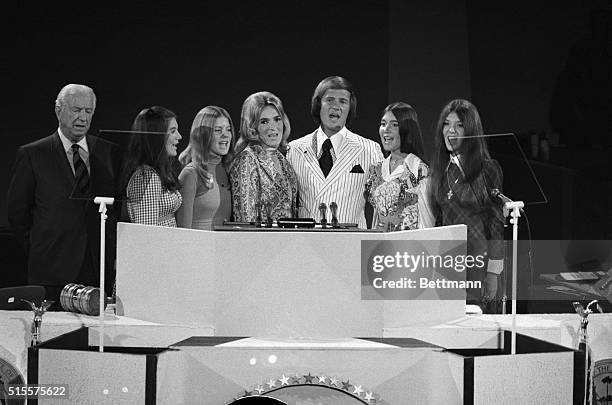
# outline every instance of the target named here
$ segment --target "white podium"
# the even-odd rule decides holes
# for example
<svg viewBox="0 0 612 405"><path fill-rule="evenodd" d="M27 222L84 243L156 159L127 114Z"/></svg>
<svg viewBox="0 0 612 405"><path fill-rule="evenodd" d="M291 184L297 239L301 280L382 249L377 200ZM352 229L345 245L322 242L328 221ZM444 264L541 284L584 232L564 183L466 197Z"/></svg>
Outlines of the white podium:
<svg viewBox="0 0 612 405"><path fill-rule="evenodd" d="M213 328L217 336L251 336L289 338L341 338L362 336L381 337L385 328L436 325L465 316L465 302L458 300L435 301L389 300L361 300L361 240L466 240L466 229L464 225L388 233L360 232L313 232L285 230L258 232L220 231L203 231L119 223L117 239L117 286L118 306L125 316L155 322Z"/></svg>

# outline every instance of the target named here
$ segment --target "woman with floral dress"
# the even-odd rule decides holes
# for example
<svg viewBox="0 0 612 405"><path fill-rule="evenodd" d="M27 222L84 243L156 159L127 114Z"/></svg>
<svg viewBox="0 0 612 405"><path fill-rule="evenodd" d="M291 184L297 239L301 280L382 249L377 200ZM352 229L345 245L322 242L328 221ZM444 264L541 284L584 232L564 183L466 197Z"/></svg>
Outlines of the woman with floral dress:
<svg viewBox="0 0 612 405"><path fill-rule="evenodd" d="M399 102L388 105L383 112L379 132L383 149L388 155L382 162L370 167L365 188L365 196L374 208L374 216L372 227L383 231L390 231L423 228L435 226L435 220L427 193L429 169L423 158L423 145L421 132L416 111L408 104Z"/></svg>

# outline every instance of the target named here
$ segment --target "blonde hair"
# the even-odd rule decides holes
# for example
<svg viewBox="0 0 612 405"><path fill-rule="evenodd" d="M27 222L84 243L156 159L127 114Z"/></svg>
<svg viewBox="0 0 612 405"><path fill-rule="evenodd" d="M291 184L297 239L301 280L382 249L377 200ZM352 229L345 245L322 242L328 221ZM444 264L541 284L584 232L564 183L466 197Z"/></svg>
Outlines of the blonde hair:
<svg viewBox="0 0 612 405"><path fill-rule="evenodd" d="M259 144L260 142L257 131L257 126L263 110L267 106L273 106L280 115L283 122L283 134L278 149L281 153L285 154L287 150L287 142L290 132L290 123L288 117L285 112L281 101L278 97L271 93L266 91L262 91L250 95L243 103L241 111L240 136L236 143L235 150L236 155L246 148L250 144Z"/></svg>

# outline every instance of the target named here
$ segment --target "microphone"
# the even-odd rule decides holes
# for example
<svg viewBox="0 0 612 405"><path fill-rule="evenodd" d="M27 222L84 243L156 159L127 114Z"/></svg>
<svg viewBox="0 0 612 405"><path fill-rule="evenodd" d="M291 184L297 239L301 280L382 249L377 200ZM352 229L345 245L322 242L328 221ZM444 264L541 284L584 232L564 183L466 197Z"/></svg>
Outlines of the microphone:
<svg viewBox="0 0 612 405"><path fill-rule="evenodd" d="M326 204L322 202L319 206L320 216L320 222L322 226L322 228L326 228L327 222L326 216L327 206Z"/></svg>
<svg viewBox="0 0 612 405"><path fill-rule="evenodd" d="M502 201L503 203L507 203L514 202L513 200L503 194L499 189L495 188L491 189L491 196L495 197Z"/></svg>
<svg viewBox="0 0 612 405"><path fill-rule="evenodd" d="M261 206L261 202L257 202L255 205L256 211L256 216L255 223L256 227L261 227L262 223Z"/></svg>
<svg viewBox="0 0 612 405"><path fill-rule="evenodd" d="M512 204L516 202L502 193L499 189L495 188L492 188L490 194L492 197L496 197L498 199L503 203L504 203L504 209L506 209L505 204ZM523 212L522 206L523 206L522 202L519 202L520 206L518 207L521 213L522 212Z"/></svg>
<svg viewBox="0 0 612 405"><path fill-rule="evenodd" d="M338 220L337 215L338 206L336 202L331 202L330 205L330 207L332 215L332 221L331 219L332 228L339 228Z"/></svg>
<svg viewBox="0 0 612 405"><path fill-rule="evenodd" d="M272 213L272 209L273 207L271 203L265 203L264 205L266 216L266 223L265 227L267 228L271 228L273 224Z"/></svg>

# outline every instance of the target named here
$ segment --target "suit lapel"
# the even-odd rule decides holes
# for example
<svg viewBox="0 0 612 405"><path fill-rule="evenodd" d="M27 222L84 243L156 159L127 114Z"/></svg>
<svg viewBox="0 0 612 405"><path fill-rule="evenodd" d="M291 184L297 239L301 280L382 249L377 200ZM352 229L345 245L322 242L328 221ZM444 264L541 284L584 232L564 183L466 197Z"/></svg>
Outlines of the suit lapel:
<svg viewBox="0 0 612 405"><path fill-rule="evenodd" d="M89 163L89 167L90 185L93 192L96 182L96 174L98 171L98 163L95 158L96 154L95 155L94 151L96 147L96 142L97 138L92 136L93 137L87 136L86 138L88 147Z"/></svg>
<svg viewBox="0 0 612 405"><path fill-rule="evenodd" d="M298 147L299 152L302 156L305 162L306 167L309 171L308 176L312 178L318 184L323 183L325 179L321 169L317 158L317 154L316 150L313 150L313 139L316 135L316 131L306 138L306 142Z"/></svg>
<svg viewBox="0 0 612 405"><path fill-rule="evenodd" d="M51 144L52 148L52 152L54 159L58 166L59 170L63 177L69 185L71 190L75 183L75 179L65 150L57 132L52 136Z"/></svg>

